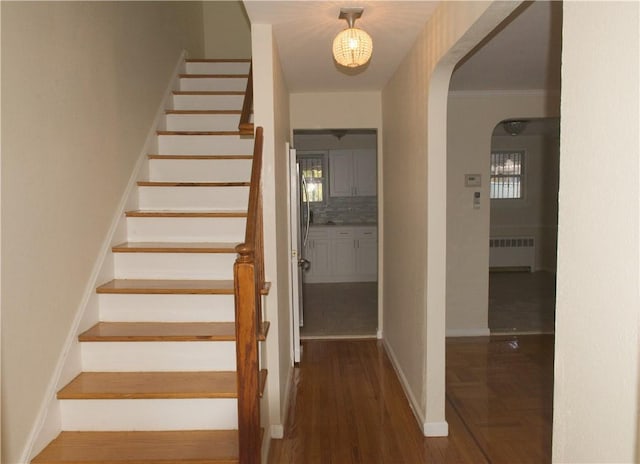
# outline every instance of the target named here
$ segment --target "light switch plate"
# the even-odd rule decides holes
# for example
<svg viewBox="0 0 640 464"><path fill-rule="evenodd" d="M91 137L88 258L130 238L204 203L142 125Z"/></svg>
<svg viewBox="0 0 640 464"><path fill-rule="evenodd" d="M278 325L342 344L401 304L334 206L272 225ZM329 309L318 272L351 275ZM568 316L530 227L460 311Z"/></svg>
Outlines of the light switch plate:
<svg viewBox="0 0 640 464"><path fill-rule="evenodd" d="M465 186L468 187L480 187L481 185L481 175L479 174L465 174Z"/></svg>

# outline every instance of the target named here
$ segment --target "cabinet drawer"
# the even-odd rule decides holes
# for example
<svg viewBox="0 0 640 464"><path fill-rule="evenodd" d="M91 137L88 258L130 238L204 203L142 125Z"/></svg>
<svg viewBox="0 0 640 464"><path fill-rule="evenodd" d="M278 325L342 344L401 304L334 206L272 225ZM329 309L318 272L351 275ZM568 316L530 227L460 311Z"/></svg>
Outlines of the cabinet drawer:
<svg viewBox="0 0 640 464"><path fill-rule="evenodd" d="M339 228L332 229L331 232L330 237L334 239L344 239L353 238L354 236L354 232L352 228L337 227Z"/></svg>
<svg viewBox="0 0 640 464"><path fill-rule="evenodd" d="M361 228L356 228L354 232L354 237L357 239L363 239L367 238L376 239L377 237L377 229L374 227L363 227Z"/></svg>
<svg viewBox="0 0 640 464"><path fill-rule="evenodd" d="M329 230L325 228L315 228L311 227L309 230L308 238L311 239L328 239L329 237Z"/></svg>

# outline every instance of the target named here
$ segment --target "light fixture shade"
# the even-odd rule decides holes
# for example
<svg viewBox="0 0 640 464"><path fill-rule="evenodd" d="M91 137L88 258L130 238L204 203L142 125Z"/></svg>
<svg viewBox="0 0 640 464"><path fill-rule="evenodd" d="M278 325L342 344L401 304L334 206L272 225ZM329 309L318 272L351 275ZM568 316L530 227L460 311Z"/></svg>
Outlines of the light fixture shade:
<svg viewBox="0 0 640 464"><path fill-rule="evenodd" d="M351 27L339 33L335 38L333 42L333 54L334 58L340 65L352 68L358 67L367 63L371 57L373 48L372 44L372 40L369 34L362 30L354 27Z"/></svg>
<svg viewBox="0 0 640 464"><path fill-rule="evenodd" d="M502 122L504 130L512 136L516 136L520 134L526 127L528 121L524 120L507 120Z"/></svg>

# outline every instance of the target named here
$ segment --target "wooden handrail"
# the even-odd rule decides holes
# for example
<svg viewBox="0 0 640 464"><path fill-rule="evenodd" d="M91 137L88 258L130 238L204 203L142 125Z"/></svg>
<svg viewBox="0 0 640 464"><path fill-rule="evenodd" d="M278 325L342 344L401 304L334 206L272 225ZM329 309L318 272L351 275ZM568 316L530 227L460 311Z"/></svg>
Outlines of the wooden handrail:
<svg viewBox="0 0 640 464"><path fill-rule="evenodd" d="M245 242L235 247L238 254L234 267L234 280L236 332L237 382L238 393L239 464L259 464L261 451L259 384L258 334L262 326L262 297L261 292L264 287L264 264L261 186L261 175L263 140L263 127L257 127L255 135L254 148L248 206Z"/></svg>
<svg viewBox="0 0 640 464"><path fill-rule="evenodd" d="M238 127L241 135L253 135L254 129L254 124L250 120L253 107L253 84L252 63L250 66L245 93L242 110Z"/></svg>

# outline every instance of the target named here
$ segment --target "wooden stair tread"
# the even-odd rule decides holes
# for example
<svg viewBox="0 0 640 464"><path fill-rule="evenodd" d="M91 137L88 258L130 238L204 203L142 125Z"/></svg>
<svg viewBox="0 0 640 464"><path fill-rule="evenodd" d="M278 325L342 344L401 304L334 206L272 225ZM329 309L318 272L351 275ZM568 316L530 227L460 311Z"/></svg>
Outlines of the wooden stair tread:
<svg viewBox="0 0 640 464"><path fill-rule="evenodd" d="M199 58L191 58L184 61L190 63L245 63L250 63L252 59L248 58L219 58L213 59L209 58L205 59Z"/></svg>
<svg viewBox="0 0 640 464"><path fill-rule="evenodd" d="M267 369L261 369L259 372L259 394L260 398L262 398L266 387L267 376L268 372Z"/></svg>
<svg viewBox="0 0 640 464"><path fill-rule="evenodd" d="M125 253L129 252L134 253L213 253L235 253L235 249L238 243L206 242L126 242L115 246L112 249L113 252Z"/></svg>
<svg viewBox="0 0 640 464"><path fill-rule="evenodd" d="M57 394L58 399L155 399L168 398L175 399L198 398L237 398L237 373L232 371L209 371L207 372L84 372L79 375L61 390Z"/></svg>
<svg viewBox="0 0 640 464"><path fill-rule="evenodd" d="M239 128L240 135L245 136L252 136L254 133L254 127L253 123L248 123L250 124L241 124Z"/></svg>
<svg viewBox="0 0 640 464"><path fill-rule="evenodd" d="M195 78L211 78L215 79L219 78L223 79L244 78L244 79L248 78L249 74L209 74L187 73L179 74L179 78L188 78L186 79Z"/></svg>
<svg viewBox="0 0 640 464"><path fill-rule="evenodd" d="M152 431L106 432L63 432L40 453L31 463L35 464L173 464L180 463L203 464L238 464L238 432L231 430L197 430L195 431Z"/></svg>
<svg viewBox="0 0 640 464"><path fill-rule="evenodd" d="M109 293L114 294L234 294L233 280L181 280L173 279L167 280L145 279L114 279L96 288L98 294L105 294Z"/></svg>
<svg viewBox="0 0 640 464"><path fill-rule="evenodd" d="M244 95L246 91L182 91L176 90L171 92L174 95L210 95L214 96L227 95Z"/></svg>
<svg viewBox="0 0 640 464"><path fill-rule="evenodd" d="M137 185L141 187L245 187L250 186L250 182L178 182L156 181L138 181Z"/></svg>
<svg viewBox="0 0 640 464"><path fill-rule="evenodd" d="M193 160L249 160L253 159L253 155L186 155L169 155L149 154L147 159L166 160L186 160L184 159Z"/></svg>
<svg viewBox="0 0 640 464"><path fill-rule="evenodd" d="M241 110L179 110L172 109L168 110L165 110L165 114L190 115L236 115L241 114Z"/></svg>
<svg viewBox="0 0 640 464"><path fill-rule="evenodd" d="M151 211L139 210L134 210L125 212L126 217L169 217L176 218L180 217L185 218L192 218L196 217L203 218L243 218L247 217L246 211L169 211L155 210Z"/></svg>
<svg viewBox="0 0 640 464"><path fill-rule="evenodd" d="M171 322L100 322L80 335L79 340L83 342L100 341L233 341L235 337L235 322L181 322L177 323Z"/></svg>
<svg viewBox="0 0 640 464"><path fill-rule="evenodd" d="M205 372L84 372L75 377L71 382L58 392L57 398L66 400L77 399L177 399L200 398L237 398L237 373L233 371L207 371ZM267 370L263 368L259 373L259 391L261 398L266 386Z"/></svg>
<svg viewBox="0 0 640 464"><path fill-rule="evenodd" d="M212 136L241 135L239 131L157 131L157 135L199 135L203 136L207 135Z"/></svg>
<svg viewBox="0 0 640 464"><path fill-rule="evenodd" d="M81 334L78 339L82 342L151 341L235 341L235 322L104 322L100 322ZM258 337L261 342L265 339L269 328L269 322L263 322L262 330Z"/></svg>

